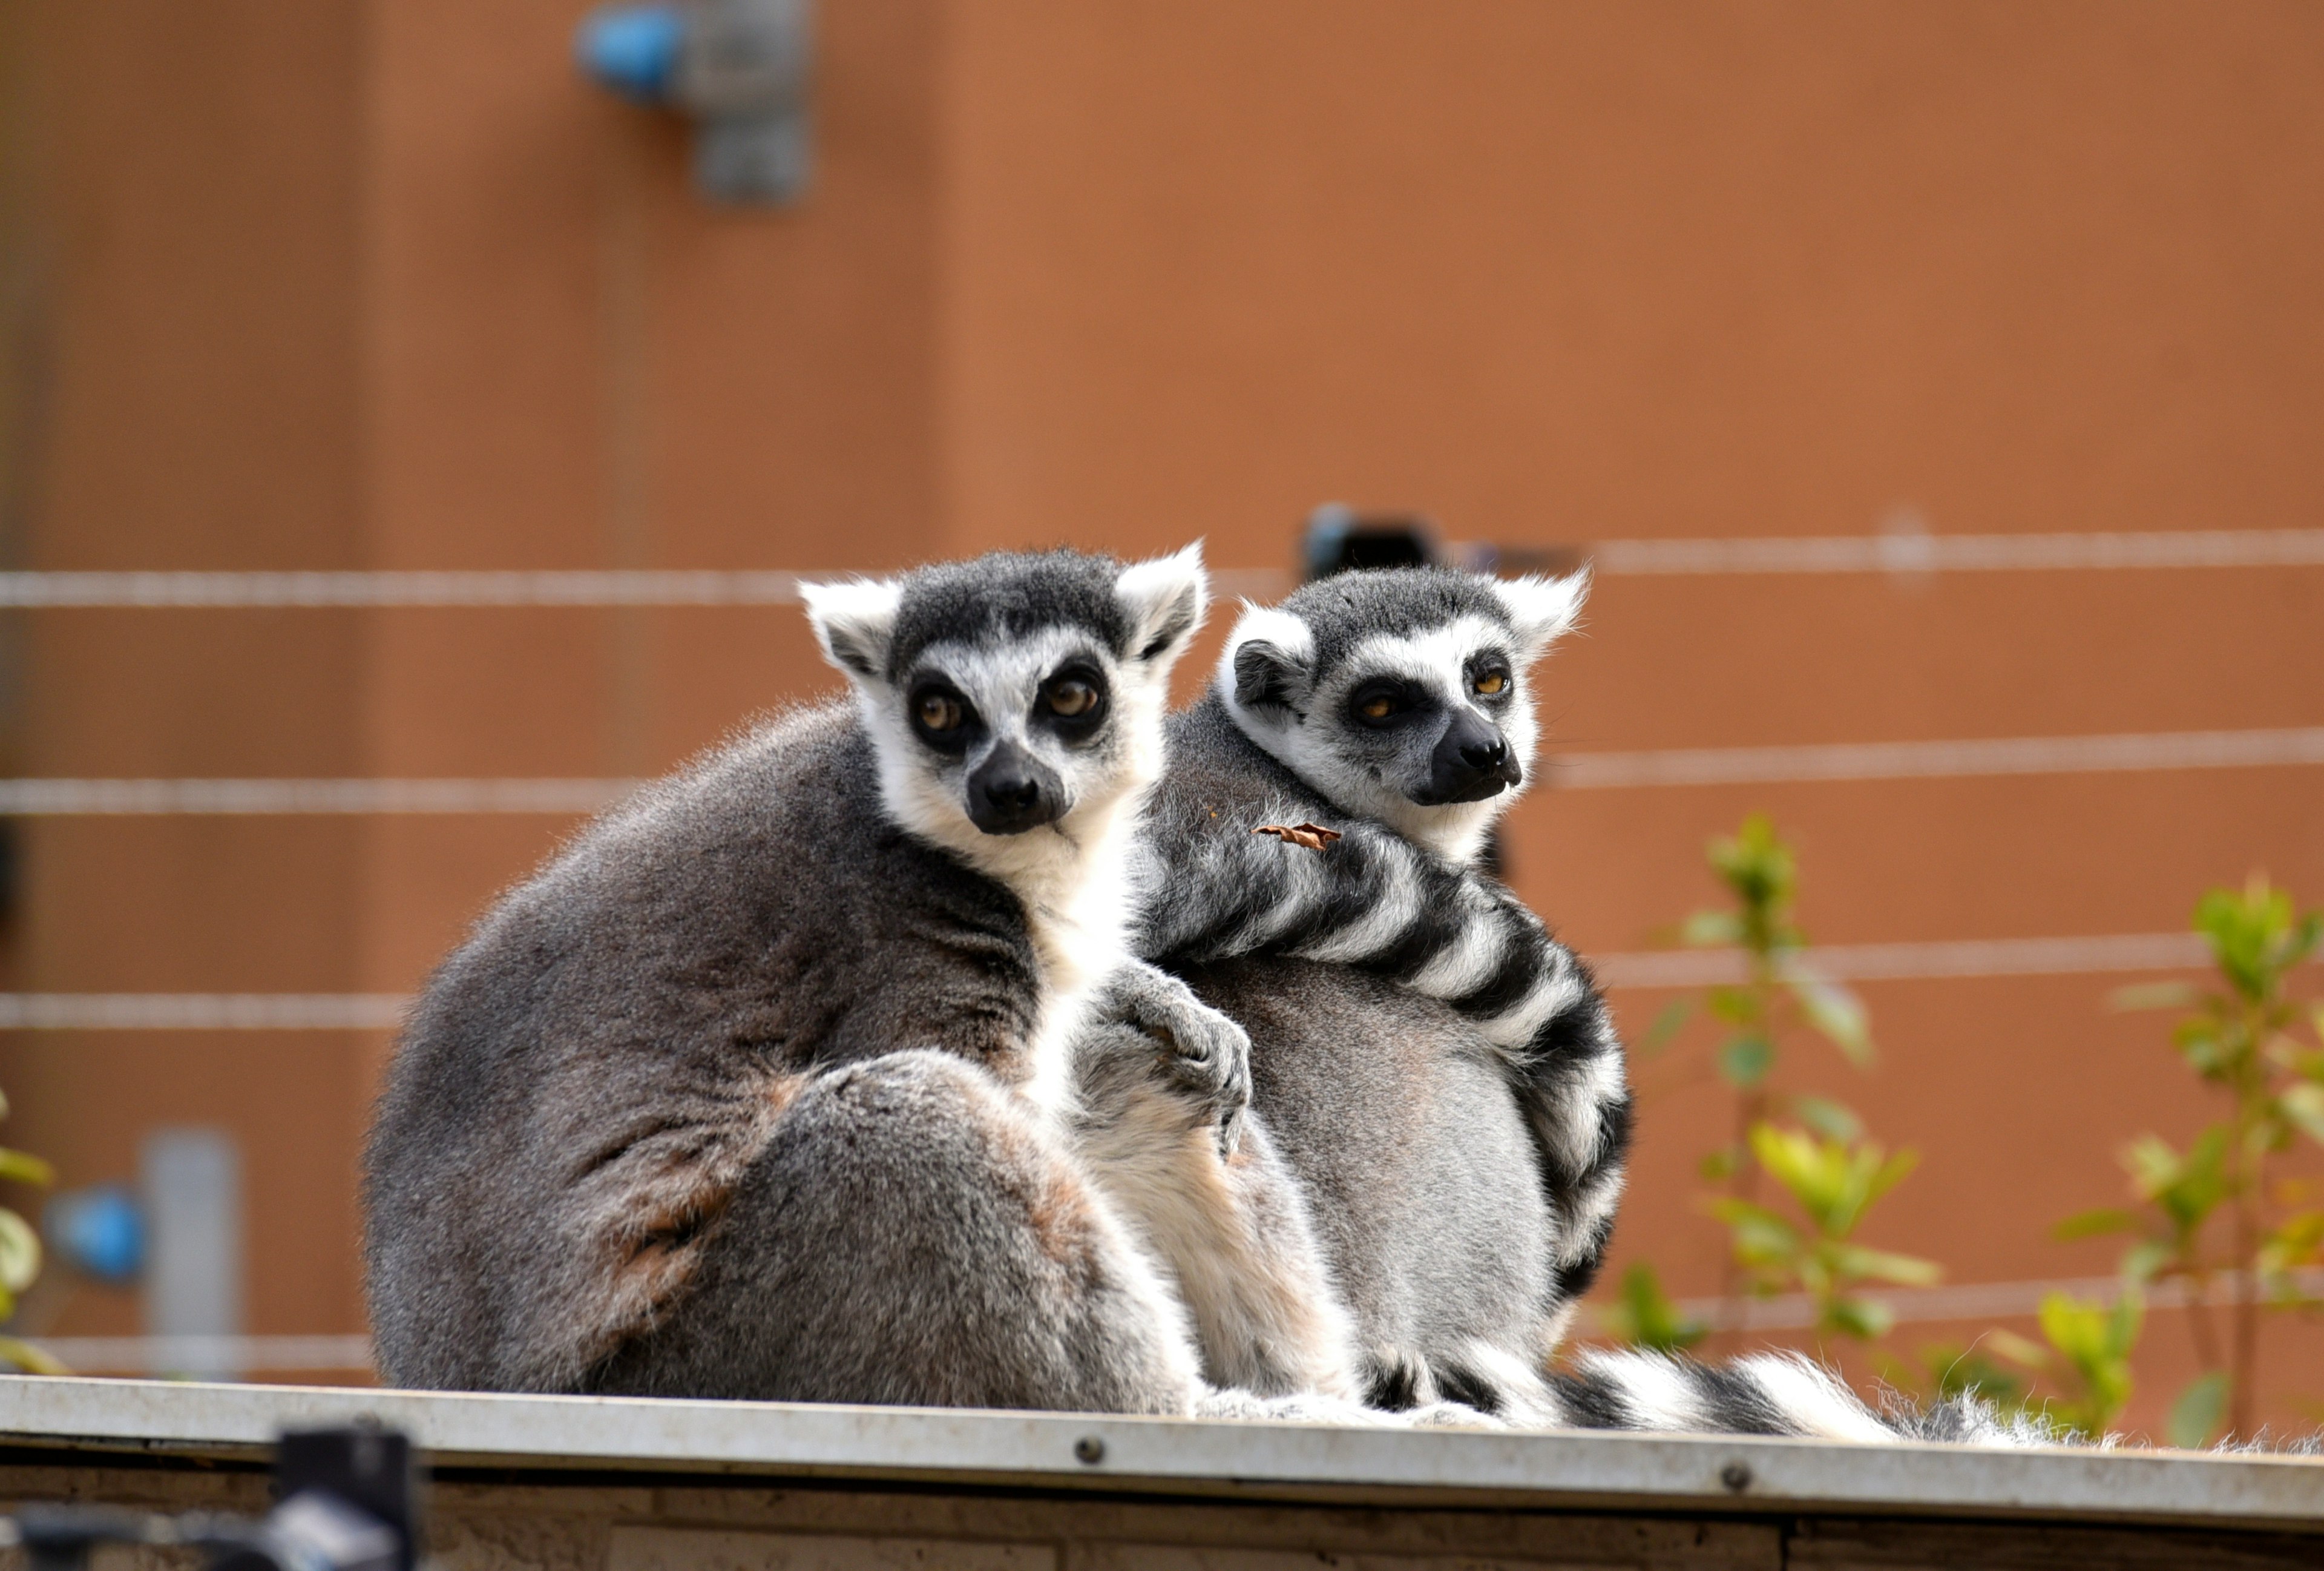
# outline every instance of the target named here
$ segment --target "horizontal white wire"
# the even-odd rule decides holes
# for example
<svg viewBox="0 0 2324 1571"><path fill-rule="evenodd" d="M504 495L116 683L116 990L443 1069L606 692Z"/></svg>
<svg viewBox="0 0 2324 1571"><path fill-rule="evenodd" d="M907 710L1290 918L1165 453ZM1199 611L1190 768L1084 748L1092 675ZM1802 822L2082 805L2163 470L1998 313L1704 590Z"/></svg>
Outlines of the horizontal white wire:
<svg viewBox="0 0 2324 1571"><path fill-rule="evenodd" d="M2059 1291L2087 1301L2110 1302L2124 1290L2118 1276L1938 1285L1931 1288L1868 1289L1859 1296L1887 1307L1900 1324L2029 1317L2036 1313L2043 1298ZM2225 1305L2239 1301L2250 1284L2248 1276L2222 1271L2200 1291L2193 1283L2176 1278L2153 1282L2141 1290L2148 1308L2174 1309L2195 1304ZM1814 1301L1803 1293L1744 1300L1741 1329L1748 1331L1798 1330L1814 1326L1818 1317ZM1718 1325L1726 1306L1718 1298L1688 1298L1675 1303L1680 1315L1707 1325ZM2306 1269L2291 1274L2291 1287L2305 1298L2324 1298L2324 1270ZM1604 1309L1595 1305L1594 1327L1604 1329Z"/></svg>
<svg viewBox="0 0 2324 1571"><path fill-rule="evenodd" d="M399 1026L412 999L398 993L0 993L0 1029L57 1030L392 1030Z"/></svg>
<svg viewBox="0 0 2324 1571"><path fill-rule="evenodd" d="M1669 750L1569 754L1551 760L1552 780L1558 789L1579 790L1747 783L1756 784L2211 769L2324 763L2324 727Z"/></svg>
<svg viewBox="0 0 2324 1571"><path fill-rule="evenodd" d="M342 607L783 605L797 603L800 580L844 575L813 571L709 570L29 571L0 573L0 607ZM1603 541L1586 548L1595 571L1605 576L1886 573L2302 566L2324 565L2324 529L1955 535L1903 532L1868 535ZM1291 575L1274 568L1220 568L1212 573L1213 588L1223 596L1272 597L1292 587Z"/></svg>
<svg viewBox="0 0 2324 1571"><path fill-rule="evenodd" d="M36 1344L79 1372L264 1372L284 1370L369 1370L373 1347L367 1335L266 1335L78 1336L32 1338ZM2110 1301L2122 1291L2121 1279L2109 1276L1948 1285L1923 1289L1868 1290L1861 1296L1886 1306L1901 1324L2031 1317L2049 1294L2061 1291L2083 1300ZM2148 1308L2168 1310L2200 1300L2212 1306L2238 1302L2249 1279L2223 1272L2202 1289L2177 1278L2150 1284L2142 1292ZM1742 1330L1750 1331L1796 1330L1815 1325L1816 1307L1804 1294L1745 1300ZM1682 1316L1715 1324L1725 1306L1716 1298L1689 1298L1675 1305ZM2310 1298L2324 1298L2324 1271L2310 1269L2292 1274L2293 1289ZM1594 1324L1603 1326L1603 1308L1592 1305Z"/></svg>
<svg viewBox="0 0 2324 1571"><path fill-rule="evenodd" d="M1838 981L1865 982L2084 975L2181 969L2209 965L2210 956L2203 940L2190 932L1818 946L1802 955L1797 966L1802 973ZM1743 953L1731 948L1609 954L1591 960L1593 969L1605 985L1618 988L1679 988L1738 983L1747 975Z"/></svg>
<svg viewBox="0 0 2324 1571"><path fill-rule="evenodd" d="M2324 764L2324 726L2304 728L1567 754L1551 762L1557 787L1571 790L1748 783L1761 784ZM584 814L597 811L637 787L632 779L114 779L24 778L0 781L0 816L361 814Z"/></svg>
<svg viewBox="0 0 2324 1571"><path fill-rule="evenodd" d="M585 814L595 812L623 796L640 782L618 779L32 779L0 780L0 816L149 815L458 814Z"/></svg>
<svg viewBox="0 0 2324 1571"><path fill-rule="evenodd" d="M2308 566L2324 564L2324 529L1938 535L1915 531L1857 536L1607 541L1589 549L1596 571L1608 576L2049 570Z"/></svg>
<svg viewBox="0 0 2324 1571"><path fill-rule="evenodd" d="M169 608L329 607L660 606L786 605L799 602L799 582L847 575L769 570L692 570L396 571L305 572L0 572L0 607ZM1272 596L1288 588L1288 574L1274 569L1215 569L1210 577L1218 594Z"/></svg>
<svg viewBox="0 0 2324 1571"><path fill-rule="evenodd" d="M28 1337L77 1372L207 1373L225 1371L251 1372L272 1370L368 1370L371 1366L371 1338L358 1334L300 1335L195 1335Z"/></svg>
<svg viewBox="0 0 2324 1571"><path fill-rule="evenodd" d="M394 993L0 993L0 1029L57 1030L392 1030L399 1026L412 999ZM1802 955L1802 971L1834 980L1866 982L2168 971L2208 965L2205 944L2190 933L2101 936L1820 946ZM1738 981L1746 975L1739 952L1721 949L1610 954L1593 957L1592 966L1605 985L1619 988L1677 988Z"/></svg>

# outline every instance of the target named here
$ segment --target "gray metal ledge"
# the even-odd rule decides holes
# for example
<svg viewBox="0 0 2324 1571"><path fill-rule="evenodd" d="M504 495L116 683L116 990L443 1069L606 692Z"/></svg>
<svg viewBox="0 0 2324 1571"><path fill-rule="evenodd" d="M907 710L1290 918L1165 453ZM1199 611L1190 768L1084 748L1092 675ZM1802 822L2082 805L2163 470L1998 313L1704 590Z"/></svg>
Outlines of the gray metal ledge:
<svg viewBox="0 0 2324 1571"><path fill-rule="evenodd" d="M733 1476L736 1482L812 1479L1259 1501L1643 1512L1684 1516L1831 1515L2199 1525L2324 1535L2324 1460L2153 1451L2015 1450L1724 1437L1390 1429L1029 1413L709 1401L491 1395L0 1376L0 1444L18 1463L97 1465L127 1451L152 1461L257 1462L281 1429L368 1418L409 1432L437 1468L481 1468L553 1478L576 1470L648 1485L674 1474Z"/></svg>

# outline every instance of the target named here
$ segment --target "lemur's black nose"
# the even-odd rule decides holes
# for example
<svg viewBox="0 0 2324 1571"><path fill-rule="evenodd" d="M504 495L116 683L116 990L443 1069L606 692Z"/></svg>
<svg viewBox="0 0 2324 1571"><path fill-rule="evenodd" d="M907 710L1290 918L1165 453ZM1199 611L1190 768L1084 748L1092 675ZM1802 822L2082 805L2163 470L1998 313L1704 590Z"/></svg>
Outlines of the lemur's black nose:
<svg viewBox="0 0 2324 1571"><path fill-rule="evenodd" d="M1063 792L1060 781L1037 759L1012 743L1002 742L974 767L966 782L966 807L971 821L986 834L1018 834L1053 821L1061 814Z"/></svg>
<svg viewBox="0 0 2324 1571"><path fill-rule="evenodd" d="M1430 777L1425 792L1412 792L1415 800L1425 805L1440 805L1484 799L1521 781L1522 772L1499 729L1472 710L1462 708L1453 712L1432 754Z"/></svg>
<svg viewBox="0 0 2324 1571"><path fill-rule="evenodd" d="M1471 767L1480 771L1497 769L1508 756L1507 743L1497 734L1488 741L1477 740L1464 742L1460 748L1460 756L1462 762Z"/></svg>

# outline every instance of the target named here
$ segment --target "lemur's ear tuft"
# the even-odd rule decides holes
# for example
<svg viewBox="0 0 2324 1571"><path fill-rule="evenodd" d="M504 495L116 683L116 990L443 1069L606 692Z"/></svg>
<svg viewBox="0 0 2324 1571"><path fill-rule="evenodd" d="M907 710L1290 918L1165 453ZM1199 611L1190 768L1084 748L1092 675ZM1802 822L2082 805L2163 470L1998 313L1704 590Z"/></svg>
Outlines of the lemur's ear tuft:
<svg viewBox="0 0 2324 1571"><path fill-rule="evenodd" d="M1531 575L1514 579L1496 580L1492 586L1517 633L1527 661L1537 659L1556 638L1570 629L1577 621L1590 587L1589 571L1585 568L1558 579Z"/></svg>
<svg viewBox="0 0 2324 1571"><path fill-rule="evenodd" d="M1128 654L1139 661L1175 660L1201 623L1208 604L1208 581L1202 557L1202 542L1196 541L1178 552L1130 565L1120 573L1115 583L1116 595L1129 620Z"/></svg>
<svg viewBox="0 0 2324 1571"><path fill-rule="evenodd" d="M1220 667L1218 683L1239 709L1279 712L1278 717L1296 711L1305 699L1313 678L1314 638L1311 629L1296 615L1276 607L1248 606L1226 642Z"/></svg>
<svg viewBox="0 0 2324 1571"><path fill-rule="evenodd" d="M1305 670L1282 648L1259 638L1237 645L1232 657L1236 704L1246 708L1292 708L1305 682Z"/></svg>
<svg viewBox="0 0 2324 1571"><path fill-rule="evenodd" d="M884 680L902 588L893 581L854 579L799 585L799 592L825 658L844 673L867 680Z"/></svg>

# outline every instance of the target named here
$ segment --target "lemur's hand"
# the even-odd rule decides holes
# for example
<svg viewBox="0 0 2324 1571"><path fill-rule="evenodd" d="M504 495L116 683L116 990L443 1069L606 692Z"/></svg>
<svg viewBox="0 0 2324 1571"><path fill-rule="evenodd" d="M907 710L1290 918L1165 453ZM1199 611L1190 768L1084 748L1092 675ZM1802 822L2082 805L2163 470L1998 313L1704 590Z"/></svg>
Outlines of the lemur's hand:
<svg viewBox="0 0 2324 1571"><path fill-rule="evenodd" d="M1204 1003L1182 981L1140 961L1122 965L1107 981L1098 1012L1143 1033L1156 1047L1156 1067L1175 1089L1196 1103L1217 1124L1222 1152L1232 1156L1240 1143L1251 1089L1249 1036L1237 1022Z"/></svg>

